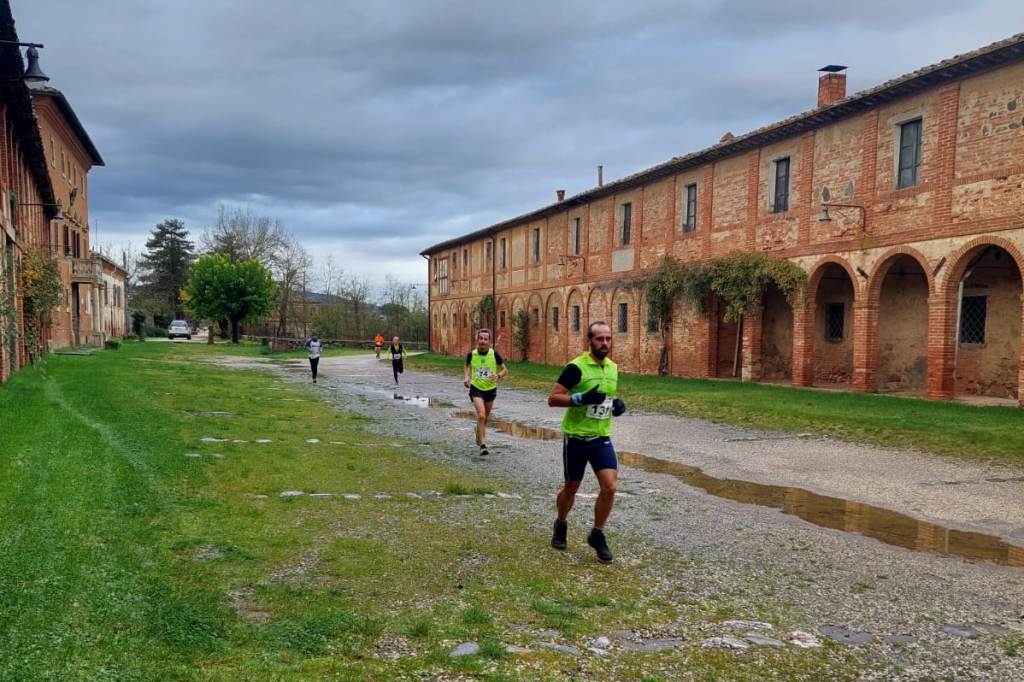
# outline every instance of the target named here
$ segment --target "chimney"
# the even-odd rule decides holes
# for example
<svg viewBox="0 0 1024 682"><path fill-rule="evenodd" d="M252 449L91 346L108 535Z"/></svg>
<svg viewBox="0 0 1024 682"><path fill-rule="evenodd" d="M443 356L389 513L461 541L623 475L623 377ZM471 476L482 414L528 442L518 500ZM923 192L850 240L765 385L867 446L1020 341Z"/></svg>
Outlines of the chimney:
<svg viewBox="0 0 1024 682"><path fill-rule="evenodd" d="M563 202L565 197L565 190L563 189L558 189L560 190L556 190L557 202Z"/></svg>
<svg viewBox="0 0 1024 682"><path fill-rule="evenodd" d="M598 187L603 187L603 165L598 165L597 170L597 183Z"/></svg>
<svg viewBox="0 0 1024 682"><path fill-rule="evenodd" d="M817 104L818 108L827 106L846 98L846 66L838 65L828 65L818 70L821 75L818 82L818 91Z"/></svg>

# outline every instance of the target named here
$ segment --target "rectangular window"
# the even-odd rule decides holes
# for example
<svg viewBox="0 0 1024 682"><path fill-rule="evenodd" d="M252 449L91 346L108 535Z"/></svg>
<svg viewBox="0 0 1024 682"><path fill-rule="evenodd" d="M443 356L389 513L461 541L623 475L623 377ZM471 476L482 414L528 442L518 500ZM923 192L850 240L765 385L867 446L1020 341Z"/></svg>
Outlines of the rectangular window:
<svg viewBox="0 0 1024 682"><path fill-rule="evenodd" d="M492 253L493 253L492 242L488 241L485 245L485 271L491 271Z"/></svg>
<svg viewBox="0 0 1024 682"><path fill-rule="evenodd" d="M775 176L774 199L772 210L777 213L789 211L790 158L786 157L775 161Z"/></svg>
<svg viewBox="0 0 1024 682"><path fill-rule="evenodd" d="M458 270L457 266L458 266L457 252L453 251L451 254L452 271L453 273Z"/></svg>
<svg viewBox="0 0 1024 682"><path fill-rule="evenodd" d="M506 325L506 314L504 310L500 312L499 317L500 323L500 327L504 328Z"/></svg>
<svg viewBox="0 0 1024 682"><path fill-rule="evenodd" d="M463 268L467 273L468 275L468 249L464 249L463 252Z"/></svg>
<svg viewBox="0 0 1024 682"><path fill-rule="evenodd" d="M448 265L448 259L440 259L438 262L438 289L439 295L447 295L449 292Z"/></svg>
<svg viewBox="0 0 1024 682"><path fill-rule="evenodd" d="M533 327L538 327L540 318L539 313L539 308L533 308L531 312L531 322Z"/></svg>
<svg viewBox="0 0 1024 682"><path fill-rule="evenodd" d="M540 228L534 228L532 233L531 252L531 259L533 263L538 263L540 260Z"/></svg>
<svg viewBox="0 0 1024 682"><path fill-rule="evenodd" d="M581 326L581 309L579 305L573 305L571 309L571 331L579 333Z"/></svg>
<svg viewBox="0 0 1024 682"><path fill-rule="evenodd" d="M555 332L559 330L559 306L553 306L552 311L552 327Z"/></svg>
<svg viewBox="0 0 1024 682"><path fill-rule="evenodd" d="M900 136L898 170L898 188L906 188L918 185L919 179L919 169L921 157L921 144L922 120L918 119L900 125Z"/></svg>
<svg viewBox="0 0 1024 682"><path fill-rule="evenodd" d="M506 239L502 238L500 241L499 256L499 264L502 269L506 268L507 260L507 246Z"/></svg>
<svg viewBox="0 0 1024 682"><path fill-rule="evenodd" d="M631 224L632 204L627 202L622 205L621 214L620 243L624 246L630 244L631 238Z"/></svg>
<svg viewBox="0 0 1024 682"><path fill-rule="evenodd" d="M617 322L618 332L625 333L628 331L628 303L618 303L618 317Z"/></svg>
<svg viewBox="0 0 1024 682"><path fill-rule="evenodd" d="M844 303L828 303L826 307L825 332L826 339L830 341L842 341L844 337L845 307Z"/></svg>
<svg viewBox="0 0 1024 682"><path fill-rule="evenodd" d="M987 319L987 296L964 296L962 300L959 336L960 343L969 344L985 344Z"/></svg>
<svg viewBox="0 0 1024 682"><path fill-rule="evenodd" d="M581 218L577 217L572 219L572 224L570 232L570 251L571 255L578 256L581 252Z"/></svg>
<svg viewBox="0 0 1024 682"><path fill-rule="evenodd" d="M697 192L697 185L694 183L686 186L685 191L685 204L684 221L682 227L683 232L694 232L696 228Z"/></svg>

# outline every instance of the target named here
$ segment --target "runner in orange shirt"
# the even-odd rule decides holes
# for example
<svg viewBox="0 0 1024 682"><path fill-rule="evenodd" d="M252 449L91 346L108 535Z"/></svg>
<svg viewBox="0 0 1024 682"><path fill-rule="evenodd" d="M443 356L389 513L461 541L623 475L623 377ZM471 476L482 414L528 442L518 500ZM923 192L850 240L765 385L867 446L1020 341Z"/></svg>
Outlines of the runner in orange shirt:
<svg viewBox="0 0 1024 682"><path fill-rule="evenodd" d="M379 359L382 348L385 340L383 336L378 333L374 338L376 358Z"/></svg>

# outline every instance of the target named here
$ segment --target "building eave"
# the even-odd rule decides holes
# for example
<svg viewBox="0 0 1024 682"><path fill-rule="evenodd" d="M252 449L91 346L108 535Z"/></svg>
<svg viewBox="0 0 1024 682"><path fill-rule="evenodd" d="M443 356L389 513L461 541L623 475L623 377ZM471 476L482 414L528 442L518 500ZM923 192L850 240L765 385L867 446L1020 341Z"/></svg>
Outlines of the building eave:
<svg viewBox="0 0 1024 682"><path fill-rule="evenodd" d="M48 85L41 85L33 84L28 87L33 98L42 97L48 97L52 99L71 130L88 155L93 166L106 166L104 161L70 103L61 91Z"/></svg>

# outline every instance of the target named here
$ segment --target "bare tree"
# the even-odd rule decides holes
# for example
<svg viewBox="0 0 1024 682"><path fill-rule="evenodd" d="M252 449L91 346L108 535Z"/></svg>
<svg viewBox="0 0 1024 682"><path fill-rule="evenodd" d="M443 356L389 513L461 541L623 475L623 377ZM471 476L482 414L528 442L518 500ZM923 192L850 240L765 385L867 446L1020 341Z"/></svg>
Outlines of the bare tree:
<svg viewBox="0 0 1024 682"><path fill-rule="evenodd" d="M305 317L308 306L307 284L309 271L313 263L312 257L292 234L282 236L272 262L272 270L279 286L277 336L288 336L288 320L293 316L297 300L305 324L309 322Z"/></svg>
<svg viewBox="0 0 1024 682"><path fill-rule="evenodd" d="M200 237L200 245L203 251L224 254L232 261L257 260L269 267L273 267L273 261L289 237L279 221L266 216L258 216L249 208L229 208L221 204L218 209L217 221Z"/></svg>
<svg viewBox="0 0 1024 682"><path fill-rule="evenodd" d="M351 329L356 339L363 339L365 322L370 304L370 286L367 278L354 275L345 279L341 295L346 299L351 311Z"/></svg>

